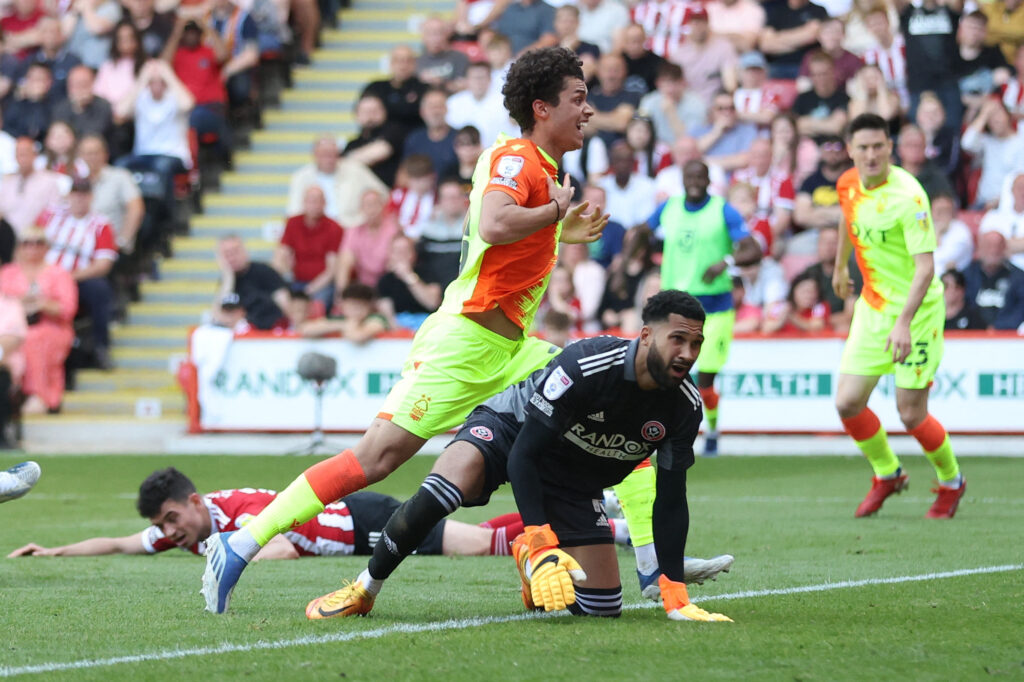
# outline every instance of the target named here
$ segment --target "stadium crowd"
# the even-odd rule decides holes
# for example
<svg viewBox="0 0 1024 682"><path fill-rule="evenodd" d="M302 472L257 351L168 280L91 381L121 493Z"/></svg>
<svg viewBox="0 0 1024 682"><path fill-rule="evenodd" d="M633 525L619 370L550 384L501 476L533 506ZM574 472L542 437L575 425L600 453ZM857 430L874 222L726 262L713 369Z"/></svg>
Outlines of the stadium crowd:
<svg viewBox="0 0 1024 682"><path fill-rule="evenodd" d="M949 329L1019 329L1024 323L1024 159L1016 122L1024 113L1024 50L1024 10L999 1L967 9L943 3L834 2L825 7L800 0L760 3L755 0L529 1L457 2L453 17L431 16L422 23L422 45L393 48L387 78L367 84L354 107L359 132L349 141L324 136L313 143L310 162L292 174L283 237L266 271L241 263L233 287L252 327L312 336L343 329L316 318L350 319L343 306L347 295L360 297L358 329L415 329L440 302L440 294L457 272L464 216L476 157L498 136L519 133L502 106L503 76L513 58L534 46L563 45L578 53L590 82L589 102L595 108L583 150L566 155L562 168L572 176L577 200L604 207L612 218L602 240L590 246L564 245L542 308L538 333L562 339L603 330L636 331L638 304L658 288L660 245L646 223L662 201L682 192L682 166L699 158L710 165L711 193L725 197L741 213L767 257L757 265L732 269L738 333L844 333L850 324L851 302L837 299L831 284L840 214L834 182L851 165L842 134L849 118L872 111L888 121L897 140L896 161L917 177L931 197L939 240L937 268L948 284Z"/></svg>
<svg viewBox="0 0 1024 682"><path fill-rule="evenodd" d="M697 158L708 163L712 194L723 196L740 212L767 256L758 265L732 269L738 333L845 333L852 301L837 299L831 285L840 212L834 181L851 165L842 134L849 118L868 111L884 117L896 138L896 161L918 178L930 196L939 243L935 262L946 286L948 329L1024 329L1024 152L1024 8L1018 0L998 0L962 8L956 0L830 0L819 5L805 0L577 0L458 0L451 16L429 16L421 24L421 45L394 47L387 76L366 85L353 108L358 132L348 141L326 136L312 141L309 163L292 173L279 245L268 263L252 262L240 238L226 238L217 246L221 280L211 315L214 324L314 336L335 333L362 341L388 329L417 329L456 274L475 160L498 136L519 134L502 105L502 80L513 58L534 46L563 45L580 55L594 108L584 147L563 159L579 200L604 207L612 219L599 243L562 248L536 331L560 339L607 329L635 332L642 301L659 287L660 244L646 223L664 199L682 193L682 166ZM72 0L11 0L0 4L0 172L0 312L28 328L0 331L45 340L5 354L0 379L21 387L29 411L59 411L66 373L60 370L74 345L86 349L94 366L110 367L108 328L154 268L154 254L169 253L171 235L185 225L181 199L213 186L273 95L273 74L310 58L322 23L335 22L339 0Z"/></svg>

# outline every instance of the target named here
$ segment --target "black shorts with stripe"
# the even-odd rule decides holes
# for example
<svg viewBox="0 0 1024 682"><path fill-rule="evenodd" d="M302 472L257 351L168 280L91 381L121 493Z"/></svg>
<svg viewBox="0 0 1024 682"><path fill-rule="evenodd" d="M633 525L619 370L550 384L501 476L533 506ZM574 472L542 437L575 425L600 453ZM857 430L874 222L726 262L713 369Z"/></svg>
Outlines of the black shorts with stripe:
<svg viewBox="0 0 1024 682"><path fill-rule="evenodd" d="M354 555L366 556L371 554L387 522L401 503L394 497L370 491L362 491L346 496L343 500L351 513L355 538L354 543ZM441 555L443 551L443 531L446 520L442 520L433 527L414 553L422 555Z"/></svg>

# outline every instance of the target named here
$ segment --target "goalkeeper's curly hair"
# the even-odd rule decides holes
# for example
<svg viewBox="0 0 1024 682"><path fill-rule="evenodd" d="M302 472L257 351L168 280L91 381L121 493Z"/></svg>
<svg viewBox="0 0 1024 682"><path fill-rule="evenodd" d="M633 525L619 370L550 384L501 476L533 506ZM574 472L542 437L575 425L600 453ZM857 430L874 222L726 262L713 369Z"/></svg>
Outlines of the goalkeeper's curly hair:
<svg viewBox="0 0 1024 682"><path fill-rule="evenodd" d="M691 294L677 290L670 289L661 291L649 298L643 308L642 313L642 320L644 324L668 320L670 314L677 314L684 318L704 322L706 314L700 302Z"/></svg>
<svg viewBox="0 0 1024 682"><path fill-rule="evenodd" d="M557 106L559 102L559 95L564 86L565 78L577 78L583 81L582 63L573 51L562 47L551 47L531 50L525 53L511 65L502 91L505 107L524 133L529 133L533 130L535 123L532 107L534 101L541 100L553 106Z"/></svg>

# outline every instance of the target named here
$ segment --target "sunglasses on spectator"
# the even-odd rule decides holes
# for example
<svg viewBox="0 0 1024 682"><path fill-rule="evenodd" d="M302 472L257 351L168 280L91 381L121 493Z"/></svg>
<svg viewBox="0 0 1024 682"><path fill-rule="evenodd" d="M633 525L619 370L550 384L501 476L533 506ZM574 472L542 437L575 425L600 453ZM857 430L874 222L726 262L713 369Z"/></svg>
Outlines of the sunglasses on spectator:
<svg viewBox="0 0 1024 682"><path fill-rule="evenodd" d="M714 105L714 109L718 111L731 111L735 110L735 107L732 103L727 105Z"/></svg>
<svg viewBox="0 0 1024 682"><path fill-rule="evenodd" d="M831 152L841 151L844 149L844 145L839 142L828 142L822 144L820 148L824 151L833 151Z"/></svg>

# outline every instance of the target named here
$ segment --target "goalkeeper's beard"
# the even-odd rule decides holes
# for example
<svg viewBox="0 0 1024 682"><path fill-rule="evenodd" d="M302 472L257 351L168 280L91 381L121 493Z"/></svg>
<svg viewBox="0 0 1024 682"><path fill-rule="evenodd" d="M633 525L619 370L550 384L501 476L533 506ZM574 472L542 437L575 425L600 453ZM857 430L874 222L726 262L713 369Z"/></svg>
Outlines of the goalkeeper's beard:
<svg viewBox="0 0 1024 682"><path fill-rule="evenodd" d="M646 363L647 369L651 377L660 388L667 390L675 389L679 387L683 380L683 376L676 378L669 373L668 366L663 359L660 353L656 343L652 335Z"/></svg>

